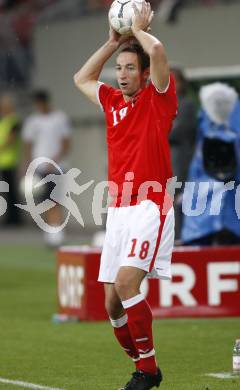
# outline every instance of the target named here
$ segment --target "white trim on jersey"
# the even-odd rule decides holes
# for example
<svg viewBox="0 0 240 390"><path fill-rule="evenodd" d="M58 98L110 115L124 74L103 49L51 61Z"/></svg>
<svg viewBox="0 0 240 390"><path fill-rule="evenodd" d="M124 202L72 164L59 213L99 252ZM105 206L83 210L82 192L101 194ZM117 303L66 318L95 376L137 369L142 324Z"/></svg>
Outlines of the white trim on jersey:
<svg viewBox="0 0 240 390"><path fill-rule="evenodd" d="M169 75L169 80L166 88L162 91L157 88L154 84L153 81L151 81L154 87L159 94L164 94L168 91L170 84L170 77Z"/></svg>
<svg viewBox="0 0 240 390"><path fill-rule="evenodd" d="M97 81L96 96L97 100L102 111L104 112L103 106L102 106L99 95L99 92L101 85L105 84L103 82Z"/></svg>

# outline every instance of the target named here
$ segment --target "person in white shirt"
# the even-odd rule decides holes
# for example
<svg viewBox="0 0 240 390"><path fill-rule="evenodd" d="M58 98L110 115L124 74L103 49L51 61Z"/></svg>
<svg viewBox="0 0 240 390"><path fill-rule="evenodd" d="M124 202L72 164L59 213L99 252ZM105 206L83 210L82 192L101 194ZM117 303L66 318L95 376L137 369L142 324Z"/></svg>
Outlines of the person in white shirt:
<svg viewBox="0 0 240 390"><path fill-rule="evenodd" d="M40 157L44 157L53 160L64 172L66 169L66 160L70 147L71 129L67 115L62 111L53 109L48 91L42 90L38 90L33 93L33 102L36 112L30 115L26 120L24 124L22 133L23 143L24 171L26 171L31 161ZM47 211L45 217L45 221L51 226L59 226L62 222L62 210L60 205L56 203L56 206ZM63 231L55 234L51 233L45 234L46 243L52 246L57 246L61 244L63 240ZM42 178L46 177L50 173L60 174L54 167L54 165L45 163L40 165L37 170L38 175ZM44 199L49 199L54 186L53 182L45 185Z"/></svg>

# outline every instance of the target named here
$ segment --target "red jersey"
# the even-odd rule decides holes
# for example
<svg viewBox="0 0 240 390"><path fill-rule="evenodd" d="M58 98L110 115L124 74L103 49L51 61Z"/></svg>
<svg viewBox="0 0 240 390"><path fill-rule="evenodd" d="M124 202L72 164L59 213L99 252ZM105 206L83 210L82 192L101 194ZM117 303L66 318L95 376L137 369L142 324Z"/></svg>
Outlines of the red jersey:
<svg viewBox="0 0 240 390"><path fill-rule="evenodd" d="M177 100L174 79L171 74L169 87L165 93L160 93L155 87L152 82L147 86L141 90L129 101L125 102L121 90L113 88L105 84L100 84L98 93L99 101L105 113L107 129L108 158L109 164L108 175L110 195L117 198L116 206L127 204L129 199L131 204L136 204L139 200L146 199L151 199L159 205L162 203L167 180L172 177L171 163L168 136L172 126L172 122L176 115L177 111ZM154 182L153 187L150 182Z"/></svg>

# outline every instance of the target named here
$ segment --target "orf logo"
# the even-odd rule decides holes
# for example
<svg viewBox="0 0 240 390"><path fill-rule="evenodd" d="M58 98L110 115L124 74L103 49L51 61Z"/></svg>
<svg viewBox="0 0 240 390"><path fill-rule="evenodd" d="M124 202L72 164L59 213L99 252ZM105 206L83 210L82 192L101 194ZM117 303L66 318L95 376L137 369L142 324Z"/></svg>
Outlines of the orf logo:
<svg viewBox="0 0 240 390"><path fill-rule="evenodd" d="M71 307L69 308L80 309L82 305L82 301L84 294L84 267L82 266L64 265L60 265L58 272L58 293L60 306L64 308Z"/></svg>

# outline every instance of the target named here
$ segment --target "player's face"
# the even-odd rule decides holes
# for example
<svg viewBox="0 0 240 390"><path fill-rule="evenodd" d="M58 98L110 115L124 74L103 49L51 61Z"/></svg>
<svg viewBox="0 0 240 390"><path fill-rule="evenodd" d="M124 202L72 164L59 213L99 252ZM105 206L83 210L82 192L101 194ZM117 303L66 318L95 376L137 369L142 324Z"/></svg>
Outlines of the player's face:
<svg viewBox="0 0 240 390"><path fill-rule="evenodd" d="M36 111L44 114L49 112L50 110L49 104L47 102L39 101L41 100L37 100L34 102L34 106L36 110Z"/></svg>
<svg viewBox="0 0 240 390"><path fill-rule="evenodd" d="M124 96L131 98L140 88L142 88L145 82L144 73L141 69L137 54L129 52L123 52L117 57L116 70L117 81L120 88Z"/></svg>

